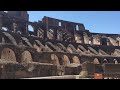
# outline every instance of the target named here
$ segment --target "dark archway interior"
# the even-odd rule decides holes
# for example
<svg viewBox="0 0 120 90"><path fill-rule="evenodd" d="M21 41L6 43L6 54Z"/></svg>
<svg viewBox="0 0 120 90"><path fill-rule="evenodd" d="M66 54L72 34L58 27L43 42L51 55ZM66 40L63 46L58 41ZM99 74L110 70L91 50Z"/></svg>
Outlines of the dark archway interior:
<svg viewBox="0 0 120 90"><path fill-rule="evenodd" d="M101 38L101 45L107 45L107 38Z"/></svg>

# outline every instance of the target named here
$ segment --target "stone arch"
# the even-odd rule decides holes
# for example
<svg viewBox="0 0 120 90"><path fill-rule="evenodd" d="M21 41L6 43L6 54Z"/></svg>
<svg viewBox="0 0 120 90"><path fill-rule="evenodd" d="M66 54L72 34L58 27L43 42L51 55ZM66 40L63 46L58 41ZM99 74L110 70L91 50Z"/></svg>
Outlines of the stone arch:
<svg viewBox="0 0 120 90"><path fill-rule="evenodd" d="M80 61L78 57L77 56L73 56L72 60L73 58L73 63L80 64Z"/></svg>
<svg viewBox="0 0 120 90"><path fill-rule="evenodd" d="M37 42L34 42L33 47L34 48L35 48L37 52L41 52L42 50L42 48L35 43Z"/></svg>
<svg viewBox="0 0 120 90"><path fill-rule="evenodd" d="M66 47L62 44L61 43L57 43L57 46L62 50L65 52L68 52L69 54L69 52Z"/></svg>
<svg viewBox="0 0 120 90"><path fill-rule="evenodd" d="M16 62L16 58L15 54L13 50L9 48L4 48L1 53L1 59L4 59L8 61L12 61Z"/></svg>
<svg viewBox="0 0 120 90"><path fill-rule="evenodd" d="M68 49L70 53L71 51L71 53L74 52L76 53L77 51L75 47L73 46L75 45L70 44L66 47L70 47ZM70 51L69 49L70 48Z"/></svg>
<svg viewBox="0 0 120 90"><path fill-rule="evenodd" d="M98 59L99 58L95 58L93 62L95 64L100 64L100 63Z"/></svg>
<svg viewBox="0 0 120 90"><path fill-rule="evenodd" d="M69 47L67 47L67 50L71 53L74 51Z"/></svg>
<svg viewBox="0 0 120 90"><path fill-rule="evenodd" d="M51 59L53 62L53 64L58 65L60 65L59 59L58 59L57 55L53 54L51 54Z"/></svg>
<svg viewBox="0 0 120 90"><path fill-rule="evenodd" d="M32 48L33 48L33 47L28 38L24 37L21 37L21 38L25 43L26 45Z"/></svg>
<svg viewBox="0 0 120 90"><path fill-rule="evenodd" d="M63 58L63 65L69 65L70 63L70 61L67 55L63 55L62 60Z"/></svg>
<svg viewBox="0 0 120 90"><path fill-rule="evenodd" d="M7 32L3 32L3 33L9 40L12 44L17 45L17 43L15 39L12 35Z"/></svg>
<svg viewBox="0 0 120 90"><path fill-rule="evenodd" d="M32 62L32 56L30 52L28 51L24 51L23 53L22 51L21 58L21 62Z"/></svg>
<svg viewBox="0 0 120 90"><path fill-rule="evenodd" d="M46 44L51 50L56 51L57 51L57 48L54 46L56 45L54 45L50 42L46 42Z"/></svg>

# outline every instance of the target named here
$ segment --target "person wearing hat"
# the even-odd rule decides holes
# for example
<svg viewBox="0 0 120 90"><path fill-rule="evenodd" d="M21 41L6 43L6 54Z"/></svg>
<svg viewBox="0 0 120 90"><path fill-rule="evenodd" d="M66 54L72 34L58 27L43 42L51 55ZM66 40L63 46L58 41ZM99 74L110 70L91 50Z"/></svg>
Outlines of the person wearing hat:
<svg viewBox="0 0 120 90"><path fill-rule="evenodd" d="M104 59L103 61L103 65L105 63L108 63L107 59Z"/></svg>

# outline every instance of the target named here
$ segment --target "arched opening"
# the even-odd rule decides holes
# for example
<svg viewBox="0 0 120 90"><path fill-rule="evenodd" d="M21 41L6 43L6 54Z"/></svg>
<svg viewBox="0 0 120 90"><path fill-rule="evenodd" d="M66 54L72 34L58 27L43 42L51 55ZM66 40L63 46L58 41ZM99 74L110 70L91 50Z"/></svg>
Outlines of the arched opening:
<svg viewBox="0 0 120 90"><path fill-rule="evenodd" d="M76 30L79 31L79 27L80 26L76 25Z"/></svg>
<svg viewBox="0 0 120 90"><path fill-rule="evenodd" d="M78 57L77 56L73 56L72 60L73 58L73 63L78 64L80 64L80 61Z"/></svg>
<svg viewBox="0 0 120 90"><path fill-rule="evenodd" d="M28 25L28 31L34 32L34 29L32 25Z"/></svg>
<svg viewBox="0 0 120 90"><path fill-rule="evenodd" d="M58 65L60 65L58 57L54 54L51 54L51 59L53 63L53 64Z"/></svg>
<svg viewBox="0 0 120 90"><path fill-rule="evenodd" d="M16 58L15 54L13 50L8 48L4 48L1 53L1 59L7 60L8 61L12 61L16 62Z"/></svg>
<svg viewBox="0 0 120 90"><path fill-rule="evenodd" d="M63 58L63 65L69 65L70 63L70 61L67 55L63 55L62 60Z"/></svg>
<svg viewBox="0 0 120 90"><path fill-rule="evenodd" d="M107 45L107 38L101 38L101 45Z"/></svg>
<svg viewBox="0 0 120 90"><path fill-rule="evenodd" d="M93 62L95 64L100 64L99 60L96 58L95 58Z"/></svg>
<svg viewBox="0 0 120 90"><path fill-rule="evenodd" d="M58 26L62 26L61 21L60 23L59 21Z"/></svg>
<svg viewBox="0 0 120 90"><path fill-rule="evenodd" d="M30 52L28 51L24 51L22 54L21 58L21 62L26 62L24 63L32 62L32 56Z"/></svg>
<svg viewBox="0 0 120 90"><path fill-rule="evenodd" d="M14 45L17 45L17 43L15 39L11 34L7 32L3 32L4 36L5 35L4 39L5 38L6 43L10 43Z"/></svg>

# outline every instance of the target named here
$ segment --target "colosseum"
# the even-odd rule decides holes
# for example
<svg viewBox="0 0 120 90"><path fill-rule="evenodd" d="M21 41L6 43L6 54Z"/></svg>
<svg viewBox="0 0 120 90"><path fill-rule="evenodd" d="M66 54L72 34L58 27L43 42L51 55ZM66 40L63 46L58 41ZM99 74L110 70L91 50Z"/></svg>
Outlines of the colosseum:
<svg viewBox="0 0 120 90"><path fill-rule="evenodd" d="M88 78L93 79L116 78L120 78L120 35L118 34L93 33L88 30L86 30L84 24L61 20L54 18L44 16L41 21L31 22L29 20L29 14L25 11L7 11L9 12L0 11L0 78L3 79L36 79L34 78L41 79L83 79ZM33 27L34 31L30 31L28 27L29 25Z"/></svg>

